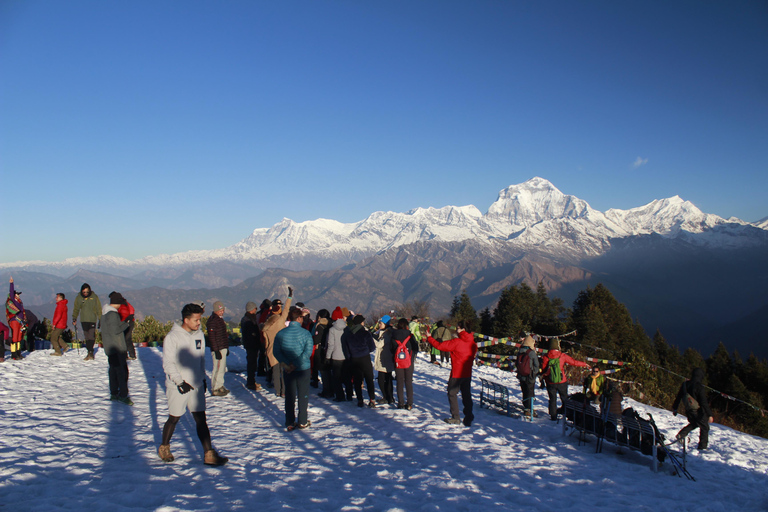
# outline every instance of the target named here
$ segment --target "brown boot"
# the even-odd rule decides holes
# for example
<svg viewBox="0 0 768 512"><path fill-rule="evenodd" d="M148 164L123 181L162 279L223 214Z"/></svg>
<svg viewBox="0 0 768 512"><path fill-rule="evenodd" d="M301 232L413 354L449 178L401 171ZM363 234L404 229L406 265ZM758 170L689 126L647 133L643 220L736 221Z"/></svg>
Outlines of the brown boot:
<svg viewBox="0 0 768 512"><path fill-rule="evenodd" d="M212 449L205 452L204 457L204 464L208 465L219 466L226 464L228 462L228 458L222 457L213 449Z"/></svg>
<svg viewBox="0 0 768 512"><path fill-rule="evenodd" d="M171 453L169 444L160 444L158 451L158 456L165 462L170 462L174 461L174 457Z"/></svg>

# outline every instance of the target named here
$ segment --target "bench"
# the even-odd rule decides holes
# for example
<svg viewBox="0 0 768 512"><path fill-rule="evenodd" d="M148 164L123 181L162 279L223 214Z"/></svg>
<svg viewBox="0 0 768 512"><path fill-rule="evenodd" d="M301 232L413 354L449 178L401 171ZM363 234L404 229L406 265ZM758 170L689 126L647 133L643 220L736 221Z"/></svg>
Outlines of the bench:
<svg viewBox="0 0 768 512"><path fill-rule="evenodd" d="M625 447L647 454L643 449L643 444L650 447L652 458L652 468L653 472L658 472L657 444L658 440L655 431L648 421L639 421L635 418L627 416L619 416L609 413L603 415L589 404L574 400L568 399L563 408L563 436L567 435L568 428L571 427L571 434L575 431L580 431L579 444L584 441L587 434L591 434L621 447ZM609 424L612 428L606 428Z"/></svg>
<svg viewBox="0 0 768 512"><path fill-rule="evenodd" d="M480 407L493 408L499 409L508 416L512 416L512 405L510 401L510 390L506 386L486 379L480 378L481 386L480 403Z"/></svg>

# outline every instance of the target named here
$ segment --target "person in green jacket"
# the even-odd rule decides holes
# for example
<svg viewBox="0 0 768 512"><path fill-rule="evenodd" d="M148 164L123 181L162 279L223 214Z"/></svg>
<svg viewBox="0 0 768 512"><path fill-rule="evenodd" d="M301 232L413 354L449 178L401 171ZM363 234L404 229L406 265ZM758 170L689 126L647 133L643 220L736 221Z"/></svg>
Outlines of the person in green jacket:
<svg viewBox="0 0 768 512"><path fill-rule="evenodd" d="M598 365L594 365L591 369L591 373L586 377L583 383L583 391L589 401L597 403L605 392L607 382Z"/></svg>
<svg viewBox="0 0 768 512"><path fill-rule="evenodd" d="M102 306L98 295L92 292L89 284L85 283L81 286L81 290L75 300L72 319L72 324L75 331L77 327L76 323L79 314L86 344L87 354L84 360L94 360L94 348L96 332L96 324L100 321L102 314Z"/></svg>

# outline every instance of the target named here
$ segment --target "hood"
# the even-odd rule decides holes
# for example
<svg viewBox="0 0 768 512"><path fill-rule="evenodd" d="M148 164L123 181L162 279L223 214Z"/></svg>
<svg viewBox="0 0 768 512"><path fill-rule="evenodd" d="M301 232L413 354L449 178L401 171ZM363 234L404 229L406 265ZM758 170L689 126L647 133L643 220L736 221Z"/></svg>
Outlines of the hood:
<svg viewBox="0 0 768 512"><path fill-rule="evenodd" d="M117 313L119 311L111 305L107 304L102 307L102 315L106 315L107 313L112 311Z"/></svg>
<svg viewBox="0 0 768 512"><path fill-rule="evenodd" d="M533 337L529 335L523 340L522 346L531 348L532 350L535 346L535 341Z"/></svg>
<svg viewBox="0 0 768 512"><path fill-rule="evenodd" d="M346 320L342 319L338 319L333 322L331 329L334 330L339 330L343 331L347 326Z"/></svg>
<svg viewBox="0 0 768 512"><path fill-rule="evenodd" d="M698 383L702 383L705 375L703 369L699 368L695 368L692 373L691 380L694 384Z"/></svg>
<svg viewBox="0 0 768 512"><path fill-rule="evenodd" d="M191 336L200 331L187 332L178 321L174 321L173 325L170 332L172 333L177 332L175 333L183 334L189 336Z"/></svg>
<svg viewBox="0 0 768 512"><path fill-rule="evenodd" d="M56 307L59 307L59 305L63 306L67 306L68 302L68 300L66 299L61 299L63 300L59 301L56 303Z"/></svg>

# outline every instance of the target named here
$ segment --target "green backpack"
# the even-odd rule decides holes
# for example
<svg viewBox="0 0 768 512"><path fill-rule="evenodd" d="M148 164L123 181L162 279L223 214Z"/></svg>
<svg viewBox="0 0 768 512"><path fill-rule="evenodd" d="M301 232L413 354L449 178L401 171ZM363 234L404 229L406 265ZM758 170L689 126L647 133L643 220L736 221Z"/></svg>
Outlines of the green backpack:
<svg viewBox="0 0 768 512"><path fill-rule="evenodd" d="M559 361L559 358L554 358L549 360L548 365L549 372L550 382L557 384L562 382L563 378Z"/></svg>

